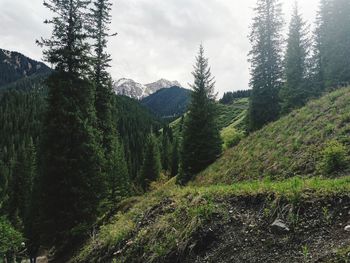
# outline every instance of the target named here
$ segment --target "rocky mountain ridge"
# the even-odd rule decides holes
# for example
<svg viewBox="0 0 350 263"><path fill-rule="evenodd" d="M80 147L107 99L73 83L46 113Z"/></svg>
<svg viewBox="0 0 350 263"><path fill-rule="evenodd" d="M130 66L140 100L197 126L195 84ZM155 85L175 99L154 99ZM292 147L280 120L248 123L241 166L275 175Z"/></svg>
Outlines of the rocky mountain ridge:
<svg viewBox="0 0 350 263"><path fill-rule="evenodd" d="M170 81L165 79L161 79L155 82L147 84L142 84L135 81L131 79L123 78L114 82L113 87L114 90L117 95L122 95L130 97L139 100L149 96L150 95L162 89L176 86L178 87L182 87L180 83L177 81Z"/></svg>

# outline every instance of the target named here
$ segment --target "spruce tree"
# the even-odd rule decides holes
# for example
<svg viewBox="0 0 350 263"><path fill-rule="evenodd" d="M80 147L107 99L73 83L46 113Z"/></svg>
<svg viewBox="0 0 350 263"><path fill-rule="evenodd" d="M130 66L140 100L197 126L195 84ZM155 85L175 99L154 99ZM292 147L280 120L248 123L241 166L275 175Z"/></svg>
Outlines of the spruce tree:
<svg viewBox="0 0 350 263"><path fill-rule="evenodd" d="M172 133L172 129L167 125L166 124L163 128L161 139L161 159L162 167L164 171L169 171L171 167L171 153L173 136Z"/></svg>
<svg viewBox="0 0 350 263"><path fill-rule="evenodd" d="M160 156L158 143L156 138L155 135L151 134L147 139L147 140L144 151L144 158L139 180L140 185L144 191L145 191L149 190L150 184L158 179L160 175L161 164L160 161Z"/></svg>
<svg viewBox="0 0 350 263"><path fill-rule="evenodd" d="M171 177L178 175L179 167L179 146L178 139L175 139L175 141L172 148L171 159L171 172L170 170Z"/></svg>
<svg viewBox="0 0 350 263"><path fill-rule="evenodd" d="M112 5L109 0L95 0L91 12L91 23L90 33L94 43L93 72L92 77L94 80L96 88L96 97L95 104L98 124L98 128L101 133L102 145L104 151L105 163L104 172L107 176L109 197L109 201L117 201L128 195L130 191L130 180L125 159L124 149L120 142L116 126L114 123L112 107L113 107L113 100L112 79L107 70L110 67L111 55L106 52L109 37L114 36L109 34L109 25L111 22L111 16L110 14Z"/></svg>
<svg viewBox="0 0 350 263"><path fill-rule="evenodd" d="M39 197L39 177L37 171L37 165L36 150L32 139L30 138L29 145L28 143L26 157L27 171L30 171L31 174L29 183L27 187L26 206L25 214L24 219L24 230L23 228L24 237L27 239L26 244L27 252L30 258L31 262L35 262L34 260L37 256L39 251L40 245L40 219L39 214L40 208Z"/></svg>
<svg viewBox="0 0 350 263"><path fill-rule="evenodd" d="M41 44L46 47L44 54L47 61L54 65L55 71L49 78L47 82L49 91L48 98L48 108L45 119L42 146L42 154L41 167L42 173L40 182L41 190L41 223L45 245L68 245L75 241L79 240L86 234L98 215L99 202L104 189L101 173L101 150L96 127L95 97L94 86L87 78L90 71L90 61L89 56L90 46L88 39L87 25L89 21L86 8L89 2L81 0L51 0L44 3L55 15L53 19L46 22L53 26L52 37L48 39L42 39Z"/></svg>
<svg viewBox="0 0 350 263"><path fill-rule="evenodd" d="M109 29L108 26L111 22L111 16L110 14L112 5L109 0L95 0L93 4L94 6L91 10L91 22L90 33L94 43L93 69L92 76L94 80L96 88L96 99L95 104L98 123L98 127L102 134L102 145L106 152L111 151L111 147L115 144L112 141L116 134L115 128L113 124L112 113L112 98L113 94L112 89L112 81L110 75L107 71L108 67L110 67L109 63L111 60L111 56L106 52L109 34L108 33Z"/></svg>
<svg viewBox="0 0 350 263"><path fill-rule="evenodd" d="M287 113L293 109L303 106L309 97L311 92L308 87L307 78L308 71L307 60L309 51L308 48L310 43L307 37L307 31L306 24L303 20L301 15L299 12L297 3L295 3L293 14L290 24L285 61L285 76L286 80L280 92L280 96L282 103L282 113Z"/></svg>
<svg viewBox="0 0 350 263"><path fill-rule="evenodd" d="M118 202L124 198L130 195L131 185L127 164L124 153L124 147L118 142L117 137L114 140L114 145L112 145L112 151L109 155L109 159L107 161L112 169L109 171L108 176L109 194L108 201L112 204Z"/></svg>
<svg viewBox="0 0 350 263"><path fill-rule="evenodd" d="M282 33L283 21L280 0L258 0L250 36L250 41L252 45L252 49L249 54L249 60L251 64L251 76L250 85L252 89L252 94L250 98L249 117L248 115L249 129L252 131L259 129L268 123L277 119L280 111L278 94L282 84Z"/></svg>
<svg viewBox="0 0 350 263"><path fill-rule="evenodd" d="M222 143L216 121L216 109L214 89L215 83L208 64L208 60L204 55L204 49L201 44L198 56L197 56L193 74L194 78L194 84L191 86L193 90L188 114L185 118L183 130L183 139L181 153L181 171L177 179L178 184L184 184L191 180L194 176L216 160L220 156L222 149Z"/></svg>
<svg viewBox="0 0 350 263"><path fill-rule="evenodd" d="M346 0L322 0L319 13L318 14L316 34L316 52L319 56L320 65L322 65L321 71L324 80L324 84L326 87L333 86L344 85L350 81L350 49L348 48L350 43L349 37L350 33L350 2Z"/></svg>

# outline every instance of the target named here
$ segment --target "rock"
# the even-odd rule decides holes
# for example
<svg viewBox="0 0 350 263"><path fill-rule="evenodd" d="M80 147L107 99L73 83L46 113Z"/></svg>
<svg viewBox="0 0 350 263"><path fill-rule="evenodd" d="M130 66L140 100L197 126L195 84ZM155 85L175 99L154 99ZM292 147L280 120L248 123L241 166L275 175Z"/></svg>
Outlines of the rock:
<svg viewBox="0 0 350 263"><path fill-rule="evenodd" d="M129 240L126 244L126 246L131 246L134 242L131 240Z"/></svg>
<svg viewBox="0 0 350 263"><path fill-rule="evenodd" d="M271 229L273 233L278 234L284 234L289 232L290 230L288 226L281 220L280 219L276 219L271 225Z"/></svg>
<svg viewBox="0 0 350 263"><path fill-rule="evenodd" d="M346 225L348 226L345 226L344 230L348 232L350 232L350 225Z"/></svg>

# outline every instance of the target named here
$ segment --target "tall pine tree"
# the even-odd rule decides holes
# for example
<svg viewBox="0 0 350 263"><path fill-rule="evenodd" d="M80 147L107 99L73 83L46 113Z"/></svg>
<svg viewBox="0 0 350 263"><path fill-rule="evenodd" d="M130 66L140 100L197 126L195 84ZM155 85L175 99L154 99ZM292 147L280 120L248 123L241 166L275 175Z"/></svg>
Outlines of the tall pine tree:
<svg viewBox="0 0 350 263"><path fill-rule="evenodd" d="M96 86L96 97L95 104L97 116L98 128L101 133L102 145L104 152L105 165L104 166L104 172L107 177L109 200L114 201L119 200L128 195L130 185L128 171L125 166L126 162L123 148L119 140L116 126L114 123L112 111L113 101L112 80L110 74L106 71L110 66L111 56L106 52L109 37L114 36L109 34L109 25L111 22L111 9L112 5L109 0L95 0L91 12L91 23L90 34L94 41L94 45L93 72L92 76Z"/></svg>
<svg viewBox="0 0 350 263"><path fill-rule="evenodd" d="M111 3L107 0L96 0L93 4L94 6L91 10L91 21L90 34L94 41L93 48L94 46L93 68L92 79L93 77L96 87L96 99L95 103L98 122L98 126L102 134L102 143L103 147L107 152L110 151L113 144L112 140L115 135L115 128L113 124L112 113L112 81L110 75L107 71L108 67L110 67L109 63L111 60L111 56L106 52L109 34L108 33L109 29L108 26L111 22Z"/></svg>
<svg viewBox="0 0 350 263"><path fill-rule="evenodd" d="M282 103L282 113L287 113L293 109L303 106L309 97L311 92L308 87L307 78L308 71L307 60L309 52L308 48L310 44L307 35L307 29L306 24L303 20L298 8L297 2L295 4L292 17L290 24L285 63L285 76L286 80L280 92L280 96Z"/></svg>
<svg viewBox="0 0 350 263"><path fill-rule="evenodd" d="M171 159L171 168L170 173L171 177L173 177L177 175L179 170L179 147L178 138L176 138L172 148Z"/></svg>
<svg viewBox="0 0 350 263"><path fill-rule="evenodd" d="M215 119L216 115L216 109L214 89L215 83L208 64L208 60L204 55L204 49L201 44L198 56L197 56L193 74L194 78L194 84L191 86L193 90L191 100L189 107L189 111L185 119L183 130L183 139L181 153L181 171L177 178L178 184L184 184L191 180L194 176L216 160L220 156L222 149L222 142L220 136L218 127Z"/></svg>
<svg viewBox="0 0 350 263"><path fill-rule="evenodd" d="M145 191L149 190L150 184L155 181L159 179L161 167L161 163L158 143L156 138L154 134L150 134L148 138L145 146L144 153L144 158L139 180L140 185L144 191Z"/></svg>
<svg viewBox="0 0 350 263"><path fill-rule="evenodd" d="M317 56L318 67L315 75L317 76L316 80L319 80L321 75L325 86L327 87L332 86L344 85L350 81L350 49L348 48L350 44L350 2L347 0L321 0L320 10L319 11L317 20L316 39L316 48L315 53Z"/></svg>
<svg viewBox="0 0 350 263"><path fill-rule="evenodd" d="M249 60L251 64L251 76L250 85L252 89L252 94L250 98L249 119L249 129L252 131L259 129L266 124L277 119L280 111L278 94L282 84L282 34L283 21L280 0L258 0L255 10L255 17L252 26L252 31L250 37L250 41L252 45L252 49L249 54Z"/></svg>
<svg viewBox="0 0 350 263"><path fill-rule="evenodd" d="M112 151L109 153L107 162L109 163L109 167L112 167L109 172L108 177L109 193L108 200L111 204L116 203L126 197L130 195L131 185L127 164L124 153L124 148L117 140L113 140L116 145L112 145Z"/></svg>
<svg viewBox="0 0 350 263"><path fill-rule="evenodd" d="M53 26L51 39L42 39L41 44L46 47L44 53L46 60L55 66L55 71L49 78L47 82L49 90L48 101L48 108L45 121L42 148L42 175L40 180L42 196L41 210L42 228L45 245L55 245L58 249L63 245L79 240L88 230L94 222L98 214L98 208L103 190L101 171L101 151L96 126L95 97L94 86L87 78L90 71L90 61L89 57L90 45L88 41L87 23L88 19L86 8L89 2L82 0L49 0L44 3L54 14L54 18L46 22Z"/></svg>

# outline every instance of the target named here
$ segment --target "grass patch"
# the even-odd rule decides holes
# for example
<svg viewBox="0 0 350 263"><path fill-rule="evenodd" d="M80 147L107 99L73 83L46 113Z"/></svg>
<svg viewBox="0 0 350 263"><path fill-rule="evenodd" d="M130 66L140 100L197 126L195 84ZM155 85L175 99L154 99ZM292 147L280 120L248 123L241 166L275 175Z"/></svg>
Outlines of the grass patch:
<svg viewBox="0 0 350 263"><path fill-rule="evenodd" d="M331 197L337 195L350 194L350 176L336 179L306 178L295 177L282 181L274 181L267 179L260 181L249 181L237 183L230 185L214 185L207 187L190 186L186 187L175 186L174 179L165 184L164 187L138 198L137 202L127 211L118 213L109 223L101 227L99 233L86 244L72 262L90 262L103 251L109 251L116 252L119 248L122 251L116 262L125 262L135 254L142 255L145 262L157 262L173 251L184 251L193 233L211 219L212 215L218 213L224 215L224 205L222 201L234 196L247 197L262 195L284 198L293 203L299 202L303 199ZM132 245L125 247L126 243L131 241Z"/></svg>

